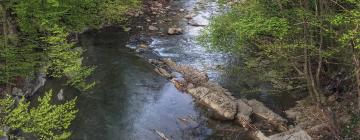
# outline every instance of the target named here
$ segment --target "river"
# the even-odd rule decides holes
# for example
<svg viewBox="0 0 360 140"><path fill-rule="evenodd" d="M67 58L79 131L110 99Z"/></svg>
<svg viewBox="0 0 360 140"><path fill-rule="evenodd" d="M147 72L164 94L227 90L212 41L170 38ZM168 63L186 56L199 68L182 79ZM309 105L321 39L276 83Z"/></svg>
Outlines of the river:
<svg viewBox="0 0 360 140"><path fill-rule="evenodd" d="M166 32L167 27L176 26L184 29L184 35L170 36L150 33L146 30L126 32L120 27L106 27L102 29L89 31L81 35L79 45L83 47L86 51L84 55L84 64L95 66L95 70L89 79L97 83L95 87L89 91L81 93L73 88L64 85L62 80L49 79L42 92L52 89L56 92L63 88L65 99L78 98L77 106L79 112L71 127L73 133L70 139L75 140L154 140L160 139L158 131L171 139L179 140L184 139L250 139L243 129L228 122L222 122L212 119L212 113L201 105L195 102L191 96L176 89L173 84L153 71L154 67L145 61L146 55L137 53L134 49L140 43L139 38L146 40L151 49L151 53L162 58L171 58L179 63L190 65L207 72L211 80L217 81L230 87L232 91L237 91L238 87L227 84L231 83L226 75L217 67L228 65L231 56L222 53L210 52L195 41L203 27L188 26L186 20L174 12L174 16L170 14L162 18L171 18L171 23L155 24L160 27L160 32ZM183 9L196 13L194 19L202 24L208 24L208 20L218 10L218 6L214 1L204 0L200 1L192 0L185 0L181 1L174 1L171 6L174 10ZM271 100L265 94L255 96Z"/></svg>

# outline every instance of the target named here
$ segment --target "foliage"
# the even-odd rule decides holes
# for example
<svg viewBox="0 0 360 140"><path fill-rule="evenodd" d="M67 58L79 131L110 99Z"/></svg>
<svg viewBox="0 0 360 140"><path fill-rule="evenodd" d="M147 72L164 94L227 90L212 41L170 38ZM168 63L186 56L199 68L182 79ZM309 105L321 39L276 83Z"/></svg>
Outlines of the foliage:
<svg viewBox="0 0 360 140"><path fill-rule="evenodd" d="M76 99L66 102L65 104L55 105L50 104L52 95L53 95L51 90L46 93L44 97L39 97L38 100L39 104L35 107L30 107L30 103L27 103L21 100L17 107L12 110L6 115L4 123L12 128L16 129L20 129L26 133L30 133L36 136L41 139L65 139L70 136L71 133L66 130L69 128L71 122L75 117L77 111L75 108Z"/></svg>
<svg viewBox="0 0 360 140"><path fill-rule="evenodd" d="M65 76L69 79L68 84L76 87L82 90L86 90L92 87L95 83L86 83L86 78L90 75L94 68L82 65L82 57L83 51L75 47L74 43L69 41L69 34L80 32L88 28L100 27L103 24L115 24L123 22L127 19L125 15L129 10L133 10L139 8L140 0L129 0L127 1L119 0L30 0L13 0L9 1L4 1L0 2L2 6L3 19L8 21L12 20L16 21L16 25L20 32L13 39L18 40L16 44L9 43L10 37L9 31L5 32L4 43L0 58L0 84L7 84L17 77L25 77L28 75L33 75L34 71L40 66L47 66L49 75L55 77L61 77ZM3 23L3 27L10 31L10 27Z"/></svg>
<svg viewBox="0 0 360 140"><path fill-rule="evenodd" d="M342 46L352 46L358 49L359 41L359 0L353 0L336 1L316 0L288 0L284 1L278 0L248 0L233 4L230 8L220 15L215 17L199 39L203 44L207 45L210 49L230 52L242 59L241 60L240 73L251 73L252 77L261 81L272 83L273 87L279 90L299 90L306 89L315 100L321 102L324 90L323 87L331 81L332 75L338 75L339 71L342 73L353 73L348 64L352 62L352 47L339 47ZM250 81L245 78L244 82ZM230 0L221 0L225 2Z"/></svg>

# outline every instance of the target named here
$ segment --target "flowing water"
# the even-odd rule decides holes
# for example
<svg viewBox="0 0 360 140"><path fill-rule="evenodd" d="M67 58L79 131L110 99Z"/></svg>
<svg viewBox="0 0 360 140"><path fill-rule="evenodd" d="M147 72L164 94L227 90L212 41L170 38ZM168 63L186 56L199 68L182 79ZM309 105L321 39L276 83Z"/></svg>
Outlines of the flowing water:
<svg viewBox="0 0 360 140"><path fill-rule="evenodd" d="M151 49L151 53L162 58L168 57L173 59L179 63L190 65L207 72L211 80L217 81L224 84L224 72L216 68L227 64L230 56L226 54L209 52L204 48L196 43L196 38L203 27L188 26L186 21L182 16L178 16L174 11L174 16L169 15L167 18L171 18L172 22L164 24L156 24L160 27L160 31L166 32L167 28L175 25L184 29L184 35L172 36L153 34L148 34L146 30L142 31L124 32L121 28L111 27L85 32L80 38L80 46L87 50L84 56L84 64L89 65L96 66L94 73L89 79L97 83L95 87L88 92L82 93L70 87L63 85L63 80L49 80L42 92L52 89L56 92L63 88L65 99L70 99L78 96L77 108L80 110L76 118L71 127L73 133L70 139L77 140L155 140L160 139L158 131L164 134L171 139L250 139L243 129L233 125L229 122L222 122L216 121L210 118L211 112L195 102L191 96L178 90L167 80L161 77L153 71L154 67L146 62L143 55L137 53L131 48L135 48L141 41L137 40L139 36L147 39ZM193 11L197 15L193 18L201 24L208 24L208 20L219 9L214 1L203 0L199 1L193 0L184 0L182 1L174 1L172 7L176 10L183 8L189 11ZM237 130L235 134L227 132L226 129Z"/></svg>

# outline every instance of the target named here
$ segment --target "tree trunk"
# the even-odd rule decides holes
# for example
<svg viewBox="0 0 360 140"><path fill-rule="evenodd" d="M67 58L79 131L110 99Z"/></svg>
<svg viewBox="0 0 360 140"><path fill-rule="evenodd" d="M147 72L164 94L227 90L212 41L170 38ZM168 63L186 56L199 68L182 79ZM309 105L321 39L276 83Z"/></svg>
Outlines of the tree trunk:
<svg viewBox="0 0 360 140"><path fill-rule="evenodd" d="M356 110L360 111L360 65L359 58L355 53L354 51L353 58L353 59L355 67L354 69L356 81L356 85L358 100L358 109Z"/></svg>

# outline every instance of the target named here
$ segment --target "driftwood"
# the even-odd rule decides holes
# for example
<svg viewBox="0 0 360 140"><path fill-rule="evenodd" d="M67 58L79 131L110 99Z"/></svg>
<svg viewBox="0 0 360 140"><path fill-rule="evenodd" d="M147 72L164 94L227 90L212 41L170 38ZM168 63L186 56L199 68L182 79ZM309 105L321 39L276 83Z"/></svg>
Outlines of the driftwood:
<svg viewBox="0 0 360 140"><path fill-rule="evenodd" d="M159 135L159 137L163 140L169 140L171 139L167 138L165 134L155 129L156 130L154 130L157 135Z"/></svg>

